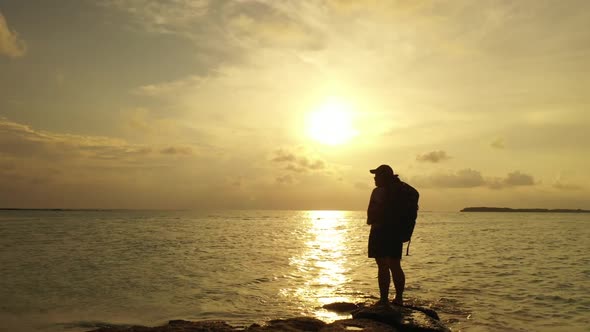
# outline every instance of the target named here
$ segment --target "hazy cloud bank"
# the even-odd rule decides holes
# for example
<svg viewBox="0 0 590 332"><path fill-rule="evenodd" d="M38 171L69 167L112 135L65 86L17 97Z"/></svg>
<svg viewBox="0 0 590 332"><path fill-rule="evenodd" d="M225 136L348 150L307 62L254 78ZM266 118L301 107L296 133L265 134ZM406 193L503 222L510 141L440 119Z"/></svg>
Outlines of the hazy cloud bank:
<svg viewBox="0 0 590 332"><path fill-rule="evenodd" d="M7 21L0 11L0 55L5 55L12 58L23 56L26 52L26 45L24 41L19 38L18 34L14 31L10 30Z"/></svg>
<svg viewBox="0 0 590 332"><path fill-rule="evenodd" d="M583 185L575 184L565 180L561 172L557 177L552 183L552 187L559 190L570 191L576 191L584 189Z"/></svg>
<svg viewBox="0 0 590 332"><path fill-rule="evenodd" d="M582 190L583 188L582 186L574 184L567 183L563 183L558 181L558 182L553 183L552 187L556 189L563 190L569 190L567 191L574 190Z"/></svg>
<svg viewBox="0 0 590 332"><path fill-rule="evenodd" d="M106 137L65 134L39 130L26 125L0 118L0 182L6 190L0 194L0 200L4 206L25 207L91 207L136 208L140 207L165 208L189 207L196 197L206 198L206 188L219 178L211 175L218 167L203 161L216 162L196 146L162 142L158 144L134 144L122 139ZM199 177L206 173L205 180Z"/></svg>
<svg viewBox="0 0 590 332"><path fill-rule="evenodd" d="M170 34L187 33L194 24L202 20L209 13L210 3L208 0L183 0L173 1L147 0L107 0L99 4L103 6L110 7L125 12L134 19L132 23L142 27L151 32Z"/></svg>
<svg viewBox="0 0 590 332"><path fill-rule="evenodd" d="M424 177L418 176L413 178L412 182L419 186L427 188L464 188L487 187L493 189L498 189L521 186L532 186L536 184L533 176L518 171L510 172L504 178L484 177L480 171L471 169L463 169L452 173L439 173Z"/></svg>
<svg viewBox="0 0 590 332"><path fill-rule="evenodd" d="M35 158L60 159L85 158L90 159L114 159L123 161L131 157L148 155L155 151L159 151L163 154L188 154L192 150L185 146L169 146L160 148L138 144L133 144L121 139L97 136L87 136L56 133L34 129L27 125L21 124L0 118L0 153L6 156Z"/></svg>

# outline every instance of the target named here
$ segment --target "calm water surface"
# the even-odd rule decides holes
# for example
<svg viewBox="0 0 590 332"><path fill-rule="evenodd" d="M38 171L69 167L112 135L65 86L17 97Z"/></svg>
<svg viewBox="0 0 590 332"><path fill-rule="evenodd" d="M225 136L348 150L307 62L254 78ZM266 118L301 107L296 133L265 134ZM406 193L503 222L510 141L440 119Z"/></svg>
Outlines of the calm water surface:
<svg viewBox="0 0 590 332"><path fill-rule="evenodd" d="M172 319L222 319L233 325L247 325L272 319L308 315L327 321L345 318L321 309L323 304L339 301L376 301L378 294L375 263L366 257L367 226L364 212L326 211L229 211L213 213L133 211L0 211L0 331L85 331L104 324L129 324L158 325ZM590 214L476 213L424 213L420 215L408 258L404 255L403 264L407 277L407 297L423 305L434 307L454 331L590 331Z"/></svg>

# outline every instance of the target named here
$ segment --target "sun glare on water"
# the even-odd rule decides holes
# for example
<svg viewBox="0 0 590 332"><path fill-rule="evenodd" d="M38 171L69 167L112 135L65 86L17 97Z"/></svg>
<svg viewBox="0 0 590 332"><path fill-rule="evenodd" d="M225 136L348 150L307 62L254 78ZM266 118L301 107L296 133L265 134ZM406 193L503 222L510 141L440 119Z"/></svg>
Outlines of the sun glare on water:
<svg viewBox="0 0 590 332"><path fill-rule="evenodd" d="M351 302L355 299L346 294L354 294L349 276L347 251L349 251L348 242L348 228L344 227L350 220L348 213L343 211L307 211L303 216L305 221L303 225L305 244L305 249L300 255L296 255L290 259L290 263L302 277L298 287L293 290L286 289L284 294L293 295L300 301L304 303L304 307L312 311L315 316L326 321L332 321L345 318L348 314L339 313L328 311L322 308L324 305L337 302Z"/></svg>
<svg viewBox="0 0 590 332"><path fill-rule="evenodd" d="M351 105L341 100L332 99L325 102L316 110L309 115L307 121L307 128L308 136L320 143L328 145L340 145L348 142L359 134L353 125L353 119Z"/></svg>

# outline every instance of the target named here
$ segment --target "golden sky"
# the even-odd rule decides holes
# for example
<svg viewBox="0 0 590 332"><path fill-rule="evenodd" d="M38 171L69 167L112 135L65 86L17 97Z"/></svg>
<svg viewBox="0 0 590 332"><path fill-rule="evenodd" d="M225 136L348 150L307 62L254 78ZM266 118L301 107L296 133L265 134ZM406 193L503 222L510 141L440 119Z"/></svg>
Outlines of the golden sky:
<svg viewBox="0 0 590 332"><path fill-rule="evenodd" d="M243 209L365 209L374 180L368 170L385 162L421 192L421 210L452 211L468 206L590 208L590 1L507 1L200 0L6 1L0 3L0 207Z"/></svg>

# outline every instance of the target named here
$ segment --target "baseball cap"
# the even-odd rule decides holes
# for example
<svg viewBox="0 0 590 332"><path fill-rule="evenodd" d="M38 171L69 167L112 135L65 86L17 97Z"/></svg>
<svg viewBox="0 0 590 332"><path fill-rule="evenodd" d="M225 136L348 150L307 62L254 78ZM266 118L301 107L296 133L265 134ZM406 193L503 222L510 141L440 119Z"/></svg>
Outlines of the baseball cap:
<svg viewBox="0 0 590 332"><path fill-rule="evenodd" d="M370 173L374 174L383 175L393 176L397 176L397 174L395 174L392 168L388 165L383 164L374 169L372 169L371 168Z"/></svg>

